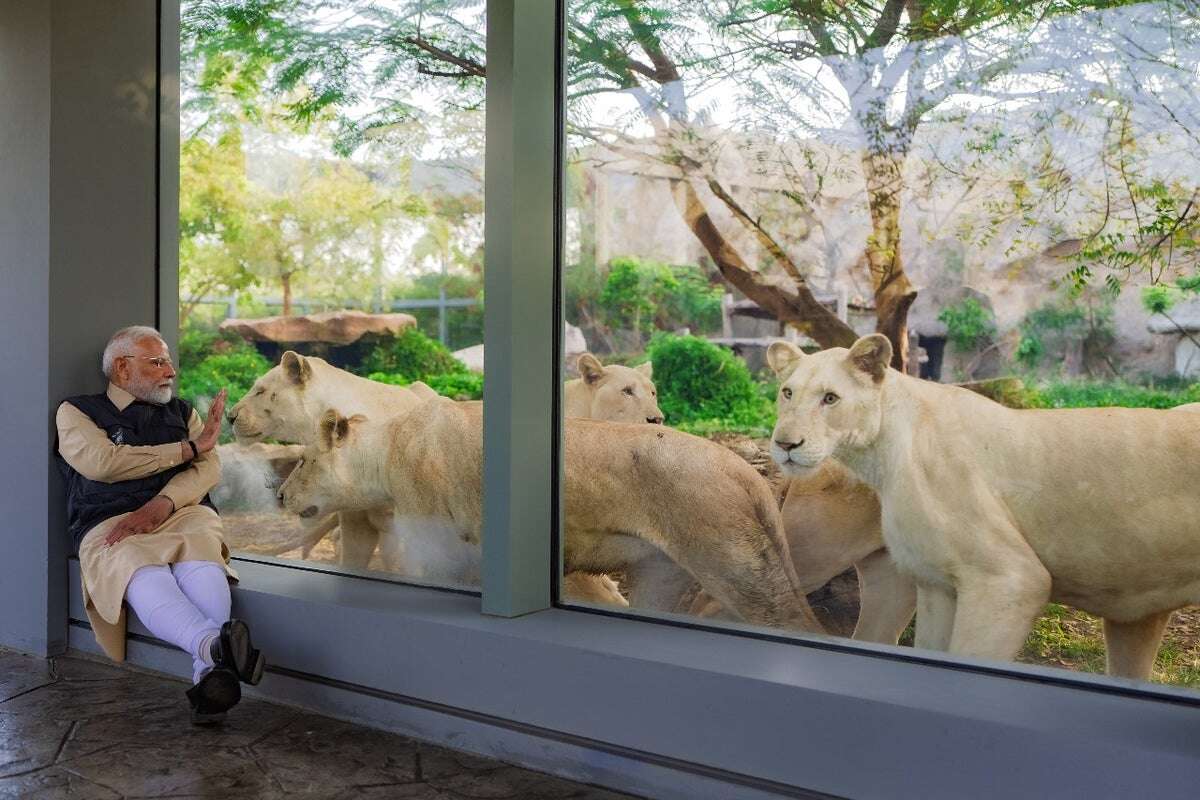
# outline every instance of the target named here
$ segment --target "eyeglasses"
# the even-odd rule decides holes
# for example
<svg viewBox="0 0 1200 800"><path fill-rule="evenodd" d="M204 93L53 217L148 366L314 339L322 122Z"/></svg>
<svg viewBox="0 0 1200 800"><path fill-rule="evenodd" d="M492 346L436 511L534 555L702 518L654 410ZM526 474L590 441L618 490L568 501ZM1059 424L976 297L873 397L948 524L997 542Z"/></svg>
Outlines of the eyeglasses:
<svg viewBox="0 0 1200 800"><path fill-rule="evenodd" d="M121 356L121 358L139 358L150 362L155 368L160 369L173 368L173 363L169 358L153 357L140 356L129 354Z"/></svg>

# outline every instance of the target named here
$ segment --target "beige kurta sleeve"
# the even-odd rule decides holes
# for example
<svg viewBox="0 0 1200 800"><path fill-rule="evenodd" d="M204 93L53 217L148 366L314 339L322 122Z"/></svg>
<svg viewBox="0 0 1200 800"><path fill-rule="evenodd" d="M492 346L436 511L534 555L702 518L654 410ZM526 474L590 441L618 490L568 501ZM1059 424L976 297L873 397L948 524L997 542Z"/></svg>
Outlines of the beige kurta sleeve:
<svg viewBox="0 0 1200 800"><path fill-rule="evenodd" d="M59 451L70 466L89 480L110 483L143 478L179 465L184 461L182 448L179 443L142 446L114 444L100 428L80 410L65 401L59 406L56 417L59 441Z"/></svg>
<svg viewBox="0 0 1200 800"><path fill-rule="evenodd" d="M219 458L214 449L200 455L191 461L189 468L174 476L159 493L172 500L176 510L197 503L212 489L219 483L221 474ZM204 426L197 412L193 409L189 421L189 438L195 440L200 434Z"/></svg>

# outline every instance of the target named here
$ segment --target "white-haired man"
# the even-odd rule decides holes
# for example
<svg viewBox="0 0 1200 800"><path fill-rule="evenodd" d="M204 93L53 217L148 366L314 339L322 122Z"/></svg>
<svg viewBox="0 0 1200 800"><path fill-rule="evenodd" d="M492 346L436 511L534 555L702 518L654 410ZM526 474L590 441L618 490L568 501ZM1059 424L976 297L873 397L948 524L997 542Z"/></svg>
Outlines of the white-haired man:
<svg viewBox="0 0 1200 800"><path fill-rule="evenodd" d="M162 336L154 328L135 326L116 331L103 352L102 369L109 382L106 393L68 398L57 411L59 465L66 481L69 527L80 564L86 610L99 644L114 661L125 659L125 604L155 636L178 646L193 657L195 685L187 691L194 723L215 722L241 698L240 682L258 683L265 661L251 643L246 623L230 619L229 579L236 579L222 536L221 521L207 495L221 477L216 451L226 391L218 393L204 422L186 401L173 397L174 367Z"/></svg>

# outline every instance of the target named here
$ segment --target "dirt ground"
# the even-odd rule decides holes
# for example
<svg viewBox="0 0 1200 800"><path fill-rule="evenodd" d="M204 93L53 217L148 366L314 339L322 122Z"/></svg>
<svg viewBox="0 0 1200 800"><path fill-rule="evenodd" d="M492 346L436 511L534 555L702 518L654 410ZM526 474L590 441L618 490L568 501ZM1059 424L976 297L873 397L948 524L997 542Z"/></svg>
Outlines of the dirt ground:
<svg viewBox="0 0 1200 800"><path fill-rule="evenodd" d="M1103 626L1099 619L1067 607L1051 604L1036 624L1017 661L1089 672L1104 672ZM274 556L284 559L337 565L337 530L313 544L306 557L300 543L312 538L311 529L295 517L281 512L266 514L224 513L228 542L232 550ZM1154 681L1200 688L1200 607L1189 607L1175 612L1164 636L1154 675ZM818 618L831 634L849 636L858 613L858 587L854 570L849 570L808 596ZM734 434L718 434L710 437L744 458L770 482L781 502L785 483L774 462L769 458L766 439L757 440ZM695 586L692 593L682 599L676 610L685 614L699 588ZM374 571L384 571L377 552L368 568Z"/></svg>

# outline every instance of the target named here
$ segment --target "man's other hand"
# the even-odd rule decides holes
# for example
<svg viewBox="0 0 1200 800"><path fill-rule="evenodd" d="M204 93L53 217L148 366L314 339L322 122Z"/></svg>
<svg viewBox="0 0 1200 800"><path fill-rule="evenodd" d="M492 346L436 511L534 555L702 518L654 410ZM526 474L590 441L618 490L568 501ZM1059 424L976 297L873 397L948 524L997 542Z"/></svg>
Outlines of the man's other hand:
<svg viewBox="0 0 1200 800"><path fill-rule="evenodd" d="M129 536L149 533L159 527L174 511L174 503L164 495L157 495L139 508L119 520L105 538L105 545L110 547Z"/></svg>
<svg viewBox="0 0 1200 800"><path fill-rule="evenodd" d="M227 389L221 389L214 399L209 409L203 429L200 434L194 441L198 453L204 453L213 449L217 444L221 428L227 396Z"/></svg>

